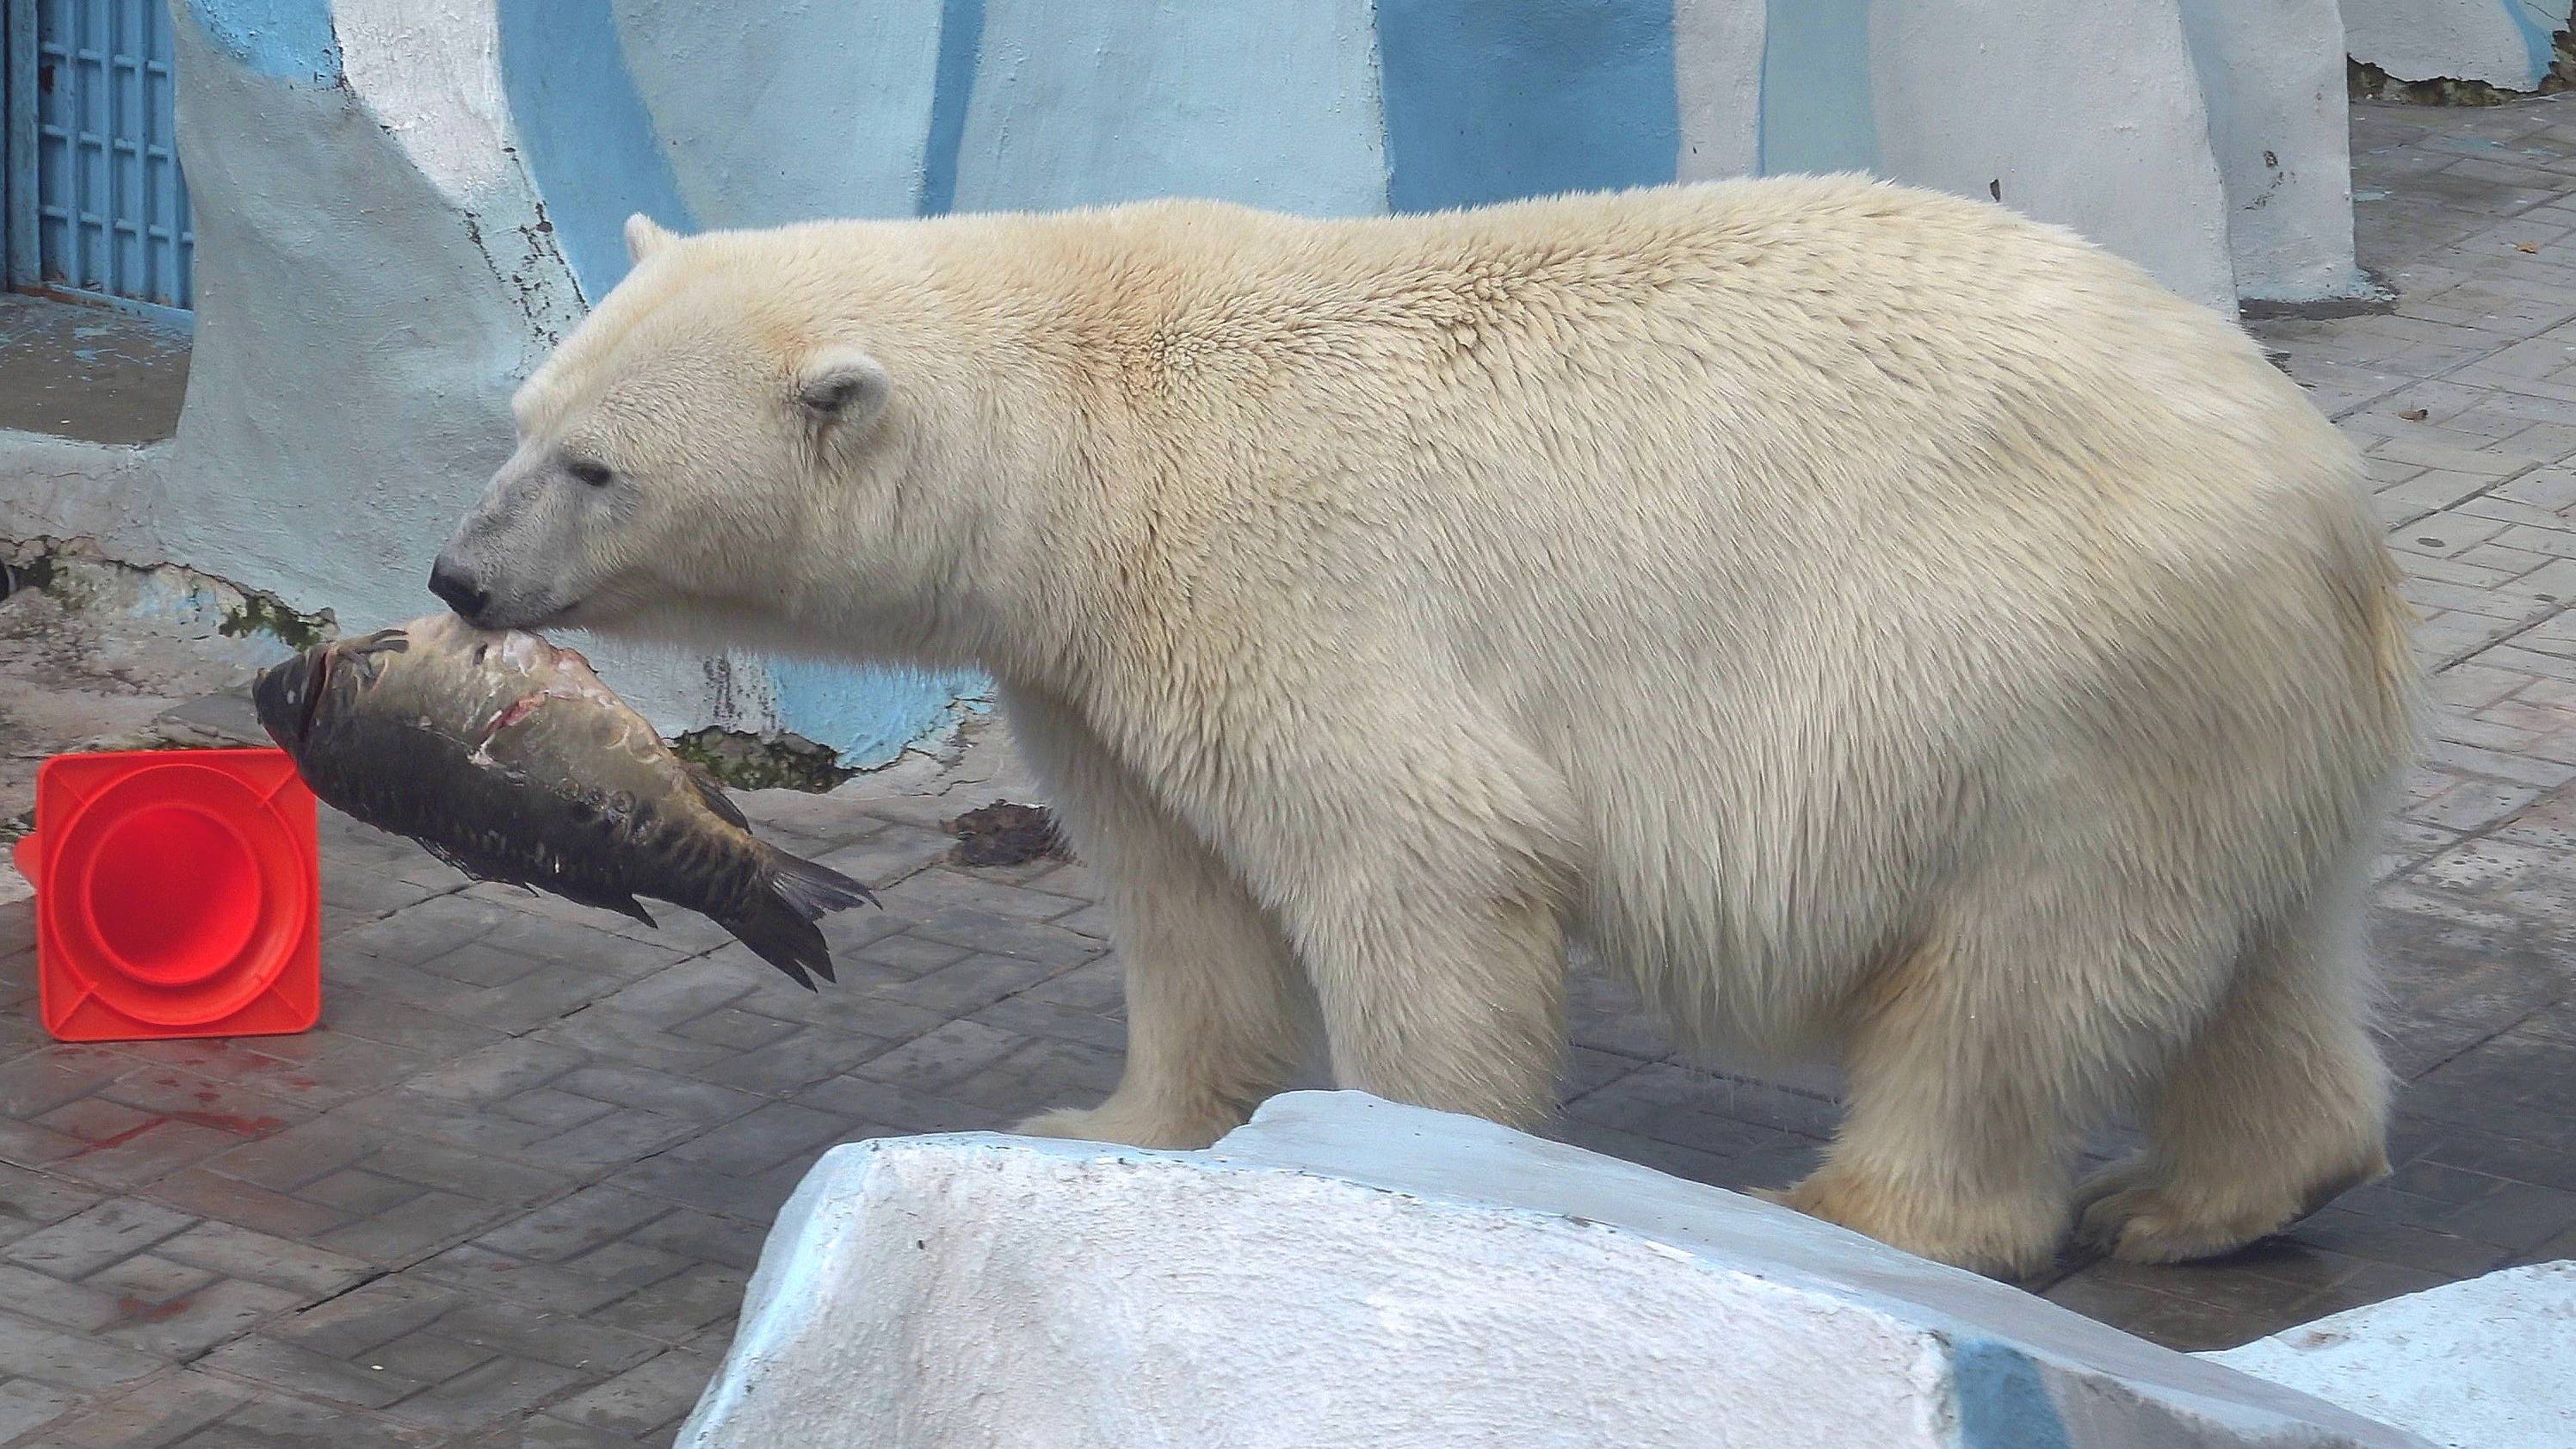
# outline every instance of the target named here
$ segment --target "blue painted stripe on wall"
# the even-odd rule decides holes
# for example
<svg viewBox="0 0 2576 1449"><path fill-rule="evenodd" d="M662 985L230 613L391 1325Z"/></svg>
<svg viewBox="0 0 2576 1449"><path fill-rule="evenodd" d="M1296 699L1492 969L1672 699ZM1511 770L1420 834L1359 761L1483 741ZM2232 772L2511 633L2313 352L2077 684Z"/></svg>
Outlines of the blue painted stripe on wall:
<svg viewBox="0 0 2576 1449"><path fill-rule="evenodd" d="M2026 1354L1998 1340L1977 1338L1955 1343L1953 1372L1962 1449L2070 1449L2070 1436L2037 1366Z"/></svg>
<svg viewBox="0 0 2576 1449"><path fill-rule="evenodd" d="M629 269L621 228L627 215L640 210L677 230L694 229L652 122L628 71L610 0L499 0L500 69L522 155L584 300L596 304Z"/></svg>
<svg viewBox="0 0 2576 1449"><path fill-rule="evenodd" d="M1376 84L1372 0L985 0L984 40L971 104L967 106L954 205L965 211L1092 206L1158 196L1207 197L1311 215L1377 214L1386 210L1387 175Z"/></svg>
<svg viewBox="0 0 2576 1449"><path fill-rule="evenodd" d="M1761 92L1760 169L1763 174L1876 170L1880 158L1872 95L1869 0L1768 0Z"/></svg>
<svg viewBox="0 0 2576 1449"><path fill-rule="evenodd" d="M269 78L326 85L336 83L342 75L342 58L332 21L330 0L189 0L186 11L205 35L252 71Z"/></svg>
<svg viewBox="0 0 2576 1449"><path fill-rule="evenodd" d="M2554 31L2564 27L2566 5L2556 7L2560 13L2553 19L2548 9L2532 0L2503 0L2505 10L2521 32L2531 69L2530 85L2536 86L2555 62Z"/></svg>
<svg viewBox="0 0 2576 1449"><path fill-rule="evenodd" d="M929 674L903 669L854 670L836 665L782 659L768 662L780 716L789 730L837 749L844 767L868 768L888 763L931 730L958 699L987 692L990 684L973 674Z"/></svg>
<svg viewBox="0 0 2576 1449"><path fill-rule="evenodd" d="M984 40L985 16L983 0L943 0L936 73L924 155L919 212L923 215L944 215L954 207L960 154Z"/></svg>
<svg viewBox="0 0 2576 1449"><path fill-rule="evenodd" d="M1379 0L1378 39L1386 133L1389 205L1395 211L1421 211L1561 192L1668 182L1675 177L1679 151L1671 0Z"/></svg>

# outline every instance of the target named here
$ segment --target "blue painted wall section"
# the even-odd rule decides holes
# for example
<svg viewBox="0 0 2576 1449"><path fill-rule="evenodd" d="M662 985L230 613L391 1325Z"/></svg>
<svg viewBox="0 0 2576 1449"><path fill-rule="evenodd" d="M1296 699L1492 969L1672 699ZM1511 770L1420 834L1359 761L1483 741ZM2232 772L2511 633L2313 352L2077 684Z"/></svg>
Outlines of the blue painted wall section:
<svg viewBox="0 0 2576 1449"><path fill-rule="evenodd" d="M863 4L709 3L705 0L611 0L629 73L649 113L683 199L704 227L759 227L824 217L911 217L923 211L926 139L933 119L943 36L970 73L975 56L972 15L947 23L961 0L868 0Z"/></svg>
<svg viewBox="0 0 2576 1449"><path fill-rule="evenodd" d="M768 666L782 720L795 733L834 747L847 767L867 768L888 763L939 723L957 700L986 693L990 685L973 674L926 674L909 670L863 670L798 660L774 660Z"/></svg>
<svg viewBox="0 0 2576 1449"><path fill-rule="evenodd" d="M212 41L254 73L273 79L324 85L334 84L342 74L341 54L332 23L330 0L188 0L187 13L200 30Z"/></svg>
<svg viewBox="0 0 2576 1449"><path fill-rule="evenodd" d="M2555 60L2554 32L2565 27L2568 19L2565 3L2557 4L2555 17L2551 13L2552 7L2537 0L2500 0L2522 37L2529 59L2533 86L2547 75Z"/></svg>
<svg viewBox="0 0 2576 1449"><path fill-rule="evenodd" d="M653 125L629 72L609 0L498 0L500 59L504 87L525 162L584 299L595 304L629 269L621 231L627 215L642 210L674 230L694 230L695 222L681 197Z"/></svg>
<svg viewBox="0 0 2576 1449"><path fill-rule="evenodd" d="M1421 211L1561 192L1668 182L1675 176L1679 148L1670 0L1379 0L1378 25L1391 209Z"/></svg>
<svg viewBox="0 0 2576 1449"><path fill-rule="evenodd" d="M1956 1343L1953 1375L1958 1407L1961 1449L2069 1449L2070 1437L2039 1370L2028 1356L2002 1341L1977 1339Z"/></svg>
<svg viewBox="0 0 2576 1449"><path fill-rule="evenodd" d="M1762 80L1760 171L1764 174L1876 171L1879 155L1872 92L1869 0L1768 0Z"/></svg>
<svg viewBox="0 0 2576 1449"><path fill-rule="evenodd" d="M954 206L961 149L984 41L985 23L984 0L943 0L936 74L924 156L918 213L927 216L947 214Z"/></svg>
<svg viewBox="0 0 2576 1449"><path fill-rule="evenodd" d="M1165 196L1209 197L1313 215L1369 214L1385 210L1385 167L1367 0L983 0L983 43L966 105L952 203L958 211L1075 207Z"/></svg>

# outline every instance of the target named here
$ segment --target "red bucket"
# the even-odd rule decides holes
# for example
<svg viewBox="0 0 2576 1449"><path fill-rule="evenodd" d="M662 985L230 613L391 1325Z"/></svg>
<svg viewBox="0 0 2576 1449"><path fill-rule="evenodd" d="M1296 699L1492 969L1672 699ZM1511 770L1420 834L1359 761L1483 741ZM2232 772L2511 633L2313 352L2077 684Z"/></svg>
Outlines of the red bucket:
<svg viewBox="0 0 2576 1449"><path fill-rule="evenodd" d="M316 803L282 750L243 749L121 752L56 756L39 768L34 831L14 846L15 864L35 887L41 1016L46 1029L60 1041L100 1041L291 1034L311 1028L320 1009L318 840Z"/></svg>

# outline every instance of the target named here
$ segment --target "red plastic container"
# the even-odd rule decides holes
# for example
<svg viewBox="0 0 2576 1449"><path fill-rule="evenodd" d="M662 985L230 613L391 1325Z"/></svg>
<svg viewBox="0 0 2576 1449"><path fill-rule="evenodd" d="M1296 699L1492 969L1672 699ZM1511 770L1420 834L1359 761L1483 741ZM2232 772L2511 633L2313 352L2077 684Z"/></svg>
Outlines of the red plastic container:
<svg viewBox="0 0 2576 1449"><path fill-rule="evenodd" d="M311 1028L320 1008L318 843L316 803L282 750L244 749L77 754L52 757L39 769L34 832L17 842L12 855L37 892L37 955L43 1025L59 1041L97 1041L291 1034Z"/></svg>

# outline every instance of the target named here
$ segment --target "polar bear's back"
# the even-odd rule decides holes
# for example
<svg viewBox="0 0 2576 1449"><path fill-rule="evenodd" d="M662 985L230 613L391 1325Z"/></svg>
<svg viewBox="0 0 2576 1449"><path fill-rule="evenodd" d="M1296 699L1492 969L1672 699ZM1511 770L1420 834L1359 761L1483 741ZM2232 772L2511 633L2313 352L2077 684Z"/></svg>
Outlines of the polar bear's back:
<svg viewBox="0 0 2576 1449"><path fill-rule="evenodd" d="M1921 921L1936 882L1975 874L2190 880L2204 898L2169 903L2178 932L2259 917L2299 895L2361 823L2413 739L2406 611L2361 491L2358 454L2239 329L2080 238L1989 205L1849 179L1786 179L1555 199L1425 217L1327 224L1176 205L1151 234L1192 240L1146 309L1160 364L1123 367L1100 416L1138 442L1132 465L1207 521L1201 596L1332 610L1353 657L1431 661L1405 688L1455 690L1497 715L1544 769L1564 776L1594 890L1583 926L1694 1031L1784 1041Z"/></svg>
<svg viewBox="0 0 2576 1449"><path fill-rule="evenodd" d="M2066 232L1989 204L1849 177L1802 176L1585 194L1418 216L1320 221L1195 200L927 224L919 266L941 286L1040 321L1009 339L1045 353L1033 380L1068 397L1092 458L1212 514L1263 506L1265 489L1339 498L1356 524L1439 515L1447 533L1574 528L1618 545L1727 543L1730 567L1758 568L1746 530L1955 557L1963 541L2074 562L2107 533L2138 532L2159 548L2224 547L2280 510L2351 509L2359 456L2235 325L2162 289L2142 270ZM956 316L934 320L925 347L955 349ZM1481 568L1498 540L1480 536L1452 563ZM1808 553L1787 546L1776 553L1803 573Z"/></svg>

